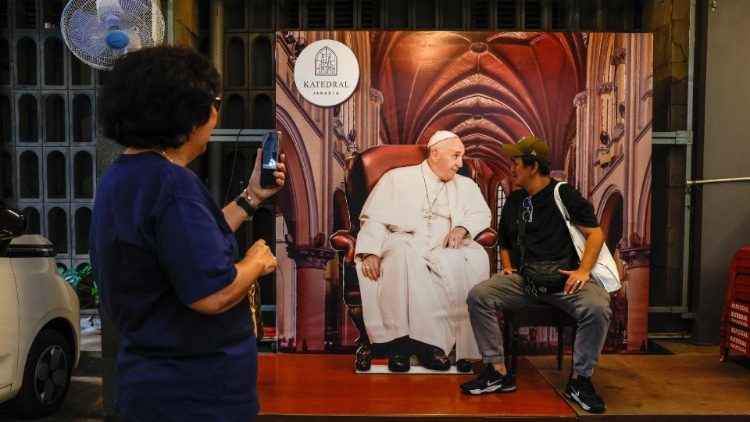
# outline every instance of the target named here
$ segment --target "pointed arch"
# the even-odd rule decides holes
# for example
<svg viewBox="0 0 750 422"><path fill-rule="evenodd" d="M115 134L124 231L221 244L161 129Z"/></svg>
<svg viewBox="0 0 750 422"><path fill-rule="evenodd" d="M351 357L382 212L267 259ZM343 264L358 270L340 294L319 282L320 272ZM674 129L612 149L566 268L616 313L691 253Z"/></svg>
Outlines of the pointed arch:
<svg viewBox="0 0 750 422"><path fill-rule="evenodd" d="M624 202L622 194L615 185L610 185L606 190L602 198L597 214L597 218L605 235L605 241L609 249L613 251L624 237Z"/></svg>
<svg viewBox="0 0 750 422"><path fill-rule="evenodd" d="M315 194L316 190L313 171L301 134L289 113L282 106L276 105L276 128L282 132L281 145L286 158L287 172L287 186L278 195L277 204L283 215L290 232L294 237L297 244L310 244L313 240L313 235L319 232L319 208Z"/></svg>

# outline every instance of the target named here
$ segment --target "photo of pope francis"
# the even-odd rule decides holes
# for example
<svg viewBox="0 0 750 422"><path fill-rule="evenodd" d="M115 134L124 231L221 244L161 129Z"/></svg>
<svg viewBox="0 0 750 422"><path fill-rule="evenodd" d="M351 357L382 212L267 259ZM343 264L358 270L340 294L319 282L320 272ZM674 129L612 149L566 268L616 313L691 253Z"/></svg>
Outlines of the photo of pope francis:
<svg viewBox="0 0 750 422"><path fill-rule="evenodd" d="M450 368L449 356L455 345L455 360L480 358L468 317L466 299L469 290L476 284L488 278L490 265L487 253L473 238L489 226L491 221L490 210L475 181L456 173L463 165L464 145L457 135L448 131L437 131L428 141L425 160L421 164L393 169L384 174L369 195L360 215L361 228L356 243L356 267L359 278L364 320L368 335L373 344L373 357L388 358L389 370L403 373L410 369L409 358L415 354L422 366L435 370L446 370Z"/></svg>

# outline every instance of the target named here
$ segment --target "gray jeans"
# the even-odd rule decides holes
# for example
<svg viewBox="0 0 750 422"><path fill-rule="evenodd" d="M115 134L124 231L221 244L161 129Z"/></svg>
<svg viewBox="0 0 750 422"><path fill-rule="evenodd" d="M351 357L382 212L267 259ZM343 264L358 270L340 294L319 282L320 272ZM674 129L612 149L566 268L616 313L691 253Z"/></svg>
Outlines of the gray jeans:
<svg viewBox="0 0 750 422"><path fill-rule="evenodd" d="M485 363L493 363L504 362L503 338L497 316L499 311L519 309L527 305L543 302L558 307L577 320L577 333L574 347L573 368L577 374L590 377L599 360L606 337L611 312L610 305L610 297L607 291L593 280L585 284L579 292L567 295L561 292L534 297L525 293L522 276L516 274L506 275L499 273L473 287L467 298L468 309L472 327L479 349Z"/></svg>

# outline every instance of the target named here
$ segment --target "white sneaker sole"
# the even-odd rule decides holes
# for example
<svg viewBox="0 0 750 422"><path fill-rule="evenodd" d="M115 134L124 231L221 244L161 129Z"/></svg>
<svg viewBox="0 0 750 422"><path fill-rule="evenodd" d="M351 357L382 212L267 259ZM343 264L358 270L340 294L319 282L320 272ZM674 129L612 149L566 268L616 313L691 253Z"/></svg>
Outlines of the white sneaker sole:
<svg viewBox="0 0 750 422"><path fill-rule="evenodd" d="M580 407L587 411L591 410L590 409L590 406L581 401L578 395L572 393L568 393L566 390L565 394L566 398L573 400L577 403L578 403Z"/></svg>
<svg viewBox="0 0 750 422"><path fill-rule="evenodd" d="M564 392L565 397L576 402L583 410L593 413L602 413L606 411L606 407L603 409L599 411L592 411L590 406L584 403L577 394L571 393L567 391Z"/></svg>
<svg viewBox="0 0 750 422"><path fill-rule="evenodd" d="M473 395L478 395L495 392L500 393L511 392L516 390L516 386L501 388L501 385L495 385L497 386L492 386L482 389L476 389L468 390L469 393Z"/></svg>

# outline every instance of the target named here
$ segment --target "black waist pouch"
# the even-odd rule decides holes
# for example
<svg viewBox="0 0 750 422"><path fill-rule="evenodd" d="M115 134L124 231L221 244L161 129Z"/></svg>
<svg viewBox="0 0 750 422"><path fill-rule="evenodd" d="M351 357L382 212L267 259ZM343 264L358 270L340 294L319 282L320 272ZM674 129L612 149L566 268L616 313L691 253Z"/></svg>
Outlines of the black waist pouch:
<svg viewBox="0 0 750 422"><path fill-rule="evenodd" d="M525 286L526 293L535 296L542 294L558 293L564 291L564 286L568 276L561 273L557 270L571 270L576 268L576 265L567 260L557 260L553 261L539 261L526 263L521 266L519 273L523 277Z"/></svg>

